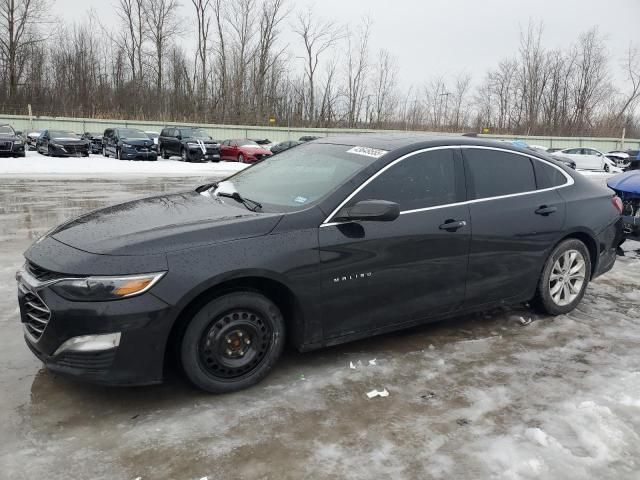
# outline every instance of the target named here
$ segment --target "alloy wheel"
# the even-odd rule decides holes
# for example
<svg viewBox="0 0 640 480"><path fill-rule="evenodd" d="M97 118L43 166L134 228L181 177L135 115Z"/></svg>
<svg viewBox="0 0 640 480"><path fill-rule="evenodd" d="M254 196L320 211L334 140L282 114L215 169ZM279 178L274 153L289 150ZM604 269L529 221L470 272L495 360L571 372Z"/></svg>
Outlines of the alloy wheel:
<svg viewBox="0 0 640 480"><path fill-rule="evenodd" d="M239 154L238 158L238 162L240 163L244 163L245 161L244 156L241 154Z"/></svg>
<svg viewBox="0 0 640 480"><path fill-rule="evenodd" d="M187 154L187 153L185 149L182 149L181 153L182 161L186 162L188 161Z"/></svg>
<svg viewBox="0 0 640 480"><path fill-rule="evenodd" d="M198 348L198 357L203 368L212 376L225 379L233 379L249 373L259 366L268 353L272 344L273 328L269 320L256 312L244 309L234 309L216 318L203 333Z"/></svg>
<svg viewBox="0 0 640 480"><path fill-rule="evenodd" d="M577 250L571 249L563 253L554 263L549 279L549 293L553 301L560 306L564 306L573 302L580 294L586 278L586 264L582 253Z"/></svg>

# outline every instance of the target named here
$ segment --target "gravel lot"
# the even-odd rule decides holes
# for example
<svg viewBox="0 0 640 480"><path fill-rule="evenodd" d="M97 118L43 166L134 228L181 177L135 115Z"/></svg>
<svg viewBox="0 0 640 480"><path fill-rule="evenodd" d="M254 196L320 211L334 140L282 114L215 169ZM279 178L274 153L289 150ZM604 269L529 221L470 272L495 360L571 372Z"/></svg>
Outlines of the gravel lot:
<svg viewBox="0 0 640 480"><path fill-rule="evenodd" d="M525 307L488 312L306 354L288 352L269 378L250 390L226 396L211 396L194 390L174 372L163 386L139 388L104 388L74 382L48 373L23 344L13 274L23 261L22 253L34 239L56 224L79 213L146 194L185 189L216 178L195 175L190 178L146 178L139 176L87 180L52 178L35 179L0 177L0 479L201 479L262 478L285 479L316 478L372 478L637 479L640 468L640 243L628 242L613 271L591 284L580 307L569 315L554 318L537 315ZM366 391L387 388L390 396L368 400Z"/></svg>

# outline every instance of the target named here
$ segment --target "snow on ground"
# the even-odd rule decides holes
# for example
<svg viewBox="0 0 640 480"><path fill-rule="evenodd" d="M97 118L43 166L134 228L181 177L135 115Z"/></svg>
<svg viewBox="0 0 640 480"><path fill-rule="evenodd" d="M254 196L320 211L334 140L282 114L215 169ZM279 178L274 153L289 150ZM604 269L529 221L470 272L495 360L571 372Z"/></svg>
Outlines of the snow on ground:
<svg viewBox="0 0 640 480"><path fill-rule="evenodd" d="M158 161L130 161L113 159L94 154L89 157L49 157L41 155L34 151L28 151L26 158L0 158L0 176L9 177L46 177L50 176L63 177L112 177L135 176L208 176L223 177L234 173L248 166L235 162L203 163L191 163L179 161L176 156L168 160L158 159Z"/></svg>
<svg viewBox="0 0 640 480"><path fill-rule="evenodd" d="M14 273L23 261L22 253L39 234L79 213L143 195L193 188L194 178L143 178L139 176L85 181L54 176L39 180L3 177L0 181L0 463L0 478L66 480L70 478L117 479L279 478L504 479L639 480L640 461L640 242L627 242L613 270L591 283L581 304L572 313L555 317L540 315L523 305L463 317L305 354L287 351L270 376L257 386L237 394L215 396L196 391L173 373L163 386L135 388L102 388L65 379L46 371L23 343L17 307ZM389 397L368 399L366 392L387 389ZM165 163L140 162L148 171ZM600 183L607 175L589 175Z"/></svg>

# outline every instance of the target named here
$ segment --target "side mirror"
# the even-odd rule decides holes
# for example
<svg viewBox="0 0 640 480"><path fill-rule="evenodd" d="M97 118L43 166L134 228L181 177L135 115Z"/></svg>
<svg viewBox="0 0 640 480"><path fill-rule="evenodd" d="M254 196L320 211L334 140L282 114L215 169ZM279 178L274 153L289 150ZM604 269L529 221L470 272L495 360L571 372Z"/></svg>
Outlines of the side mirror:
<svg viewBox="0 0 640 480"><path fill-rule="evenodd" d="M335 216L335 220L347 220L354 221L358 220L367 221L392 221L398 218L400 214L400 208L398 204L393 202L381 200L363 200L349 207L342 208Z"/></svg>

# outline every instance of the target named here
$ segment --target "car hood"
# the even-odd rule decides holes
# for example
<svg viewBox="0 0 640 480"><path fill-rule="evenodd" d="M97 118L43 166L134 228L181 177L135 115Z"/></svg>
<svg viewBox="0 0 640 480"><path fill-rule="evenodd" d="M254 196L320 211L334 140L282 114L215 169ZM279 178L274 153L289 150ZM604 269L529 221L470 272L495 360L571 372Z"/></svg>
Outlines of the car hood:
<svg viewBox="0 0 640 480"><path fill-rule="evenodd" d="M640 195L640 170L634 170L616 175L608 179L607 184L611 189L633 194Z"/></svg>
<svg viewBox="0 0 640 480"><path fill-rule="evenodd" d="M151 255L227 241L264 235L270 232L277 224L283 214L258 213L250 211L240 204L234 205L231 199L226 200L193 191L182 193L149 197L101 209L72 220L58 227L49 234L54 239L67 245L87 252L108 255Z"/></svg>
<svg viewBox="0 0 640 480"><path fill-rule="evenodd" d="M14 141L18 139L18 137L14 135L6 134L0 134L0 140L7 141L7 140Z"/></svg>
<svg viewBox="0 0 640 480"><path fill-rule="evenodd" d="M259 154L268 155L272 153L270 150L260 147L259 148L253 147L239 147L240 150L254 155Z"/></svg>

